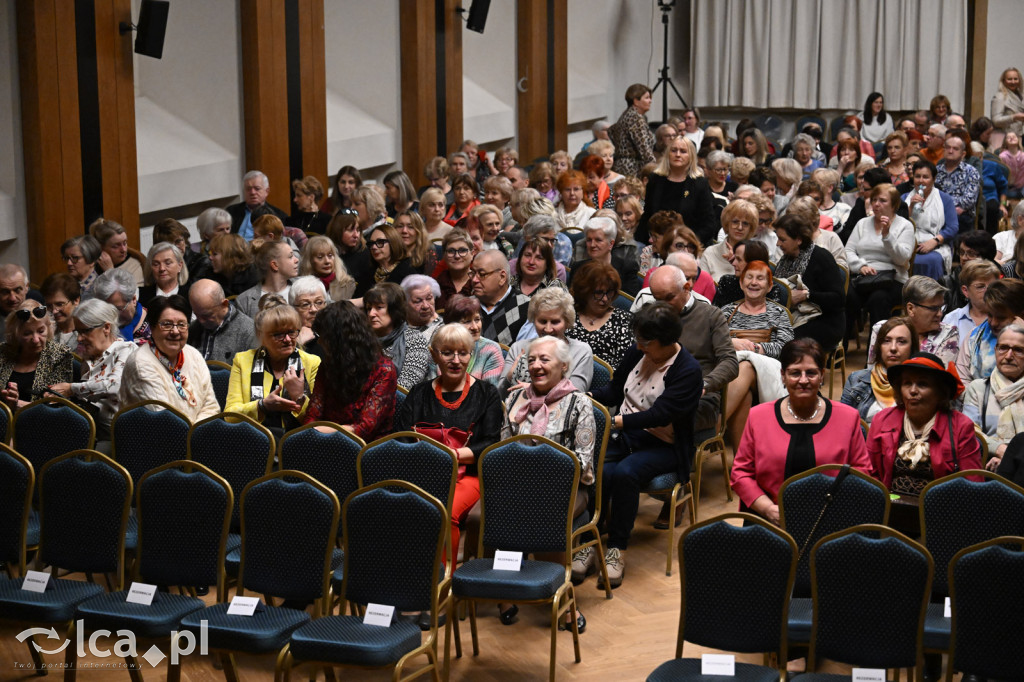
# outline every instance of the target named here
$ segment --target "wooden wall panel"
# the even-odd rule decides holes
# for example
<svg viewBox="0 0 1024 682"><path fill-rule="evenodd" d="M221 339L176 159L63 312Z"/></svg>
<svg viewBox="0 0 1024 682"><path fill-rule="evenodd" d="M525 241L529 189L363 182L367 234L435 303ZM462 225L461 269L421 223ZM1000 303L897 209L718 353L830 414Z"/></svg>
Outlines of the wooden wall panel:
<svg viewBox="0 0 1024 682"><path fill-rule="evenodd" d="M73 27L75 23L74 0L18 0L16 5L25 185L29 241L30 279L39 282L49 273L64 270L58 247L66 239L82 232L83 210L77 76L76 42Z"/></svg>
<svg viewBox="0 0 1024 682"><path fill-rule="evenodd" d="M242 52L244 124L245 130L245 170L260 170L270 178L269 203L286 210L290 204L290 188L285 27L285 6L278 0L240 0Z"/></svg>
<svg viewBox="0 0 1024 682"><path fill-rule="evenodd" d="M303 175L313 175L320 180L326 191L330 184L327 163L326 108L326 70L324 12L324 0L300 0L300 65L302 76L302 110L301 114Z"/></svg>
<svg viewBox="0 0 1024 682"><path fill-rule="evenodd" d="M463 35L464 25L461 15L455 10L463 5L462 0L444 0L444 23L445 77L446 87L442 97L443 101L438 105L444 107L446 124L444 145L437 153L445 156L459 148L464 138L463 73Z"/></svg>
<svg viewBox="0 0 1024 682"><path fill-rule="evenodd" d="M985 98L985 87L987 44L987 29L989 17L988 0L972 0L968 5L968 25L969 29L965 107L969 122L989 113Z"/></svg>
<svg viewBox="0 0 1024 682"><path fill-rule="evenodd" d="M549 155L554 149L563 148L567 142L567 0L517 0L517 75L527 90L519 93L517 101L518 144L521 163L528 164L535 158Z"/></svg>
<svg viewBox="0 0 1024 682"><path fill-rule="evenodd" d="M553 133L553 139L548 151L568 148L568 104L567 87L568 55L568 13L567 0L549 0L553 5L553 27L554 43L548 47L553 51L553 108L554 120L549 122Z"/></svg>
<svg viewBox="0 0 1024 682"><path fill-rule="evenodd" d="M424 162L437 154L436 134L438 119L436 100L436 89L437 85L435 68L436 40L434 3L417 0L400 0L400 31L401 51L400 62L402 153L402 166L416 187L427 183L423 171Z"/></svg>

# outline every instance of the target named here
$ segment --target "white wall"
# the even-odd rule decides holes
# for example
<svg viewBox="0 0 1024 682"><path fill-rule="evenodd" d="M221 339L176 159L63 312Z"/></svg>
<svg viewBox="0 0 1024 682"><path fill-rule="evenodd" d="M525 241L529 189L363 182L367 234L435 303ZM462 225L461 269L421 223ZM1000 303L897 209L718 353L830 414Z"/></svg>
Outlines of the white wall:
<svg viewBox="0 0 1024 682"><path fill-rule="evenodd" d="M140 214L234 196L239 193L243 166L244 139L243 134L240 28L237 2L207 2L203 0L175 0L170 7L162 59L135 55L136 119ZM138 16L138 0L133 0L133 16Z"/></svg>
<svg viewBox="0 0 1024 682"><path fill-rule="evenodd" d="M1024 3L1019 0L988 0L988 13L985 90L985 114L990 116L990 102L998 87L999 78L1003 70L1010 67L1024 68L1024 61L1021 54L1021 26L1024 26Z"/></svg>
<svg viewBox="0 0 1024 682"><path fill-rule="evenodd" d="M5 2L0 9L0 262L17 262L27 269L28 265L28 241L22 148L21 119L15 10L15 2Z"/></svg>
<svg viewBox="0 0 1024 682"><path fill-rule="evenodd" d="M517 130L517 115L516 8L514 2L497 2L490 5L484 34L468 30L461 22L463 47L463 87L464 137L483 145L515 139ZM523 85L531 86L529 79Z"/></svg>
<svg viewBox="0 0 1024 682"><path fill-rule="evenodd" d="M353 165L361 169L375 169L380 176L401 158L400 92L399 66L400 58L398 0L383 2L372 0L324 0L327 108L327 154L328 172L333 176L342 165Z"/></svg>

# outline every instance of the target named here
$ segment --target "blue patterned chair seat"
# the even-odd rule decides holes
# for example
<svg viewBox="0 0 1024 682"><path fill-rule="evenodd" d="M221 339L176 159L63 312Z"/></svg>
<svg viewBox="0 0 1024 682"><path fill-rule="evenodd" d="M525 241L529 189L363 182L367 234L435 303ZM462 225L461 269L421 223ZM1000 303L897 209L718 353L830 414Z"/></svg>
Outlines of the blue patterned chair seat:
<svg viewBox="0 0 1024 682"><path fill-rule="evenodd" d="M790 642L805 643L810 643L812 625L813 601L809 598L793 598L790 603L788 614L788 637Z"/></svg>
<svg viewBox="0 0 1024 682"><path fill-rule="evenodd" d="M453 583L453 591L461 598L503 599L514 600L542 600L550 597L565 583L566 575L565 567L556 563L523 559L520 572L515 572L493 569L493 558L470 560L459 567L454 574Z"/></svg>
<svg viewBox="0 0 1024 682"><path fill-rule="evenodd" d="M227 537L225 549L225 553L237 552L241 546L241 537L239 533L229 532Z"/></svg>
<svg viewBox="0 0 1024 682"><path fill-rule="evenodd" d="M32 509L29 514L26 533L26 546L34 546L38 545L40 536L40 521L38 512L36 510Z"/></svg>
<svg viewBox="0 0 1024 682"><path fill-rule="evenodd" d="M137 550L138 544L138 519L133 509L128 519L125 536L125 551L128 552L133 553Z"/></svg>
<svg viewBox="0 0 1024 682"><path fill-rule="evenodd" d="M323 661L370 666L384 666L396 663L401 657L421 645L421 630L415 622L398 621L386 628L362 624L361 618L353 616L330 616L311 621L294 632L291 639L290 650L295 658L301 660Z"/></svg>
<svg viewBox="0 0 1024 682"><path fill-rule="evenodd" d="M646 490L669 490L675 486L679 482L677 472L671 472L660 474L652 479L646 487Z"/></svg>
<svg viewBox="0 0 1024 682"><path fill-rule="evenodd" d="M690 682L718 682L724 678L720 676L701 676L701 659L691 658L682 658L668 661L658 666L647 678L647 682L675 682L681 680L686 680ZM778 682L779 676L778 670L753 664L736 662L735 667L735 677L729 679L741 682Z"/></svg>
<svg viewBox="0 0 1024 682"><path fill-rule="evenodd" d="M103 592L103 588L96 584L75 580L50 578L45 592L41 593L21 590L23 579L19 579L0 582L0 618L19 621L27 621L51 623L71 621L74 617L75 606Z"/></svg>
<svg viewBox="0 0 1024 682"><path fill-rule="evenodd" d="M151 605L144 605L126 602L127 590L113 593L102 594L79 605L75 617L84 620L88 630L93 631L100 628L115 629L129 629L138 637L161 637L168 636L170 632L177 629L182 618L190 613L201 610L206 606L203 601L186 595L157 592Z"/></svg>
<svg viewBox="0 0 1024 682"><path fill-rule="evenodd" d="M951 619L944 617L944 603L928 603L924 627L923 643L926 650L937 649L945 650L949 648L951 632Z"/></svg>
<svg viewBox="0 0 1024 682"><path fill-rule="evenodd" d="M260 606L252 617L226 614L229 604L220 603L188 615L180 621L183 628L198 634L203 620L207 620L209 648L258 654L278 651L289 639L294 630L310 621L310 615L304 611L289 608Z"/></svg>
<svg viewBox="0 0 1024 682"><path fill-rule="evenodd" d="M239 546L227 552L225 559L225 569L228 575L237 578L240 561L240 543ZM339 548L335 548L332 553L331 568L332 571L337 570L340 585L341 567L344 561L344 551Z"/></svg>

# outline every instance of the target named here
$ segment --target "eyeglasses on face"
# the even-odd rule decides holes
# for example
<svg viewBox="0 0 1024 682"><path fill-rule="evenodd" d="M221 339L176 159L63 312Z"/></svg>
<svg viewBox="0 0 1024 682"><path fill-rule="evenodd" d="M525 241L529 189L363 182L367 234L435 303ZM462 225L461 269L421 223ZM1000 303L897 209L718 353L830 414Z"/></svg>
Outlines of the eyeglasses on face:
<svg viewBox="0 0 1024 682"><path fill-rule="evenodd" d="M275 333L271 335L274 340L280 342L287 340L292 340L298 337L300 330L294 329Z"/></svg>
<svg viewBox="0 0 1024 682"><path fill-rule="evenodd" d="M296 304L296 308L300 310L308 310L312 308L316 309L320 309L324 307L325 303L325 299L317 299L313 301L307 300L303 301Z"/></svg>
<svg viewBox="0 0 1024 682"><path fill-rule="evenodd" d="M466 360L470 357L471 353L470 351L462 350L449 350L447 349L438 351L438 353L444 360L450 360L457 356L462 360Z"/></svg>
<svg viewBox="0 0 1024 682"><path fill-rule="evenodd" d="M359 214L355 209L351 208L342 208L338 210L338 214L342 215L346 215L355 216Z"/></svg>
<svg viewBox="0 0 1024 682"><path fill-rule="evenodd" d="M366 242L370 248L374 248L381 249L389 245L390 241L385 238L380 238L382 239L373 240Z"/></svg>
<svg viewBox="0 0 1024 682"><path fill-rule="evenodd" d="M927 305L920 303L913 303L914 306L922 308L929 311L933 313L941 313L945 312L945 305L941 305L935 306Z"/></svg>
<svg viewBox="0 0 1024 682"><path fill-rule="evenodd" d="M1004 355L1007 353L1011 353L1016 359L1024 358L1024 347L1012 346L1005 344L998 344L995 349L996 355Z"/></svg>
<svg viewBox="0 0 1024 682"><path fill-rule="evenodd" d="M15 313L16 318L22 321L28 321L30 317L34 317L37 319L41 319L45 317L47 313L47 309L45 305L41 305L30 309L18 309Z"/></svg>
<svg viewBox="0 0 1024 682"><path fill-rule="evenodd" d="M786 370L786 377L795 381L805 377L811 380L818 379L821 375L821 371L817 369L811 369L807 370Z"/></svg>
<svg viewBox="0 0 1024 682"><path fill-rule="evenodd" d="M477 279L482 280L494 273L498 272L497 269L489 271L484 271L476 269L471 269L469 272L470 279Z"/></svg>
<svg viewBox="0 0 1024 682"><path fill-rule="evenodd" d="M464 257L470 253L470 249L465 247L460 248L449 248L445 250L446 255L450 257Z"/></svg>
<svg viewBox="0 0 1024 682"><path fill-rule="evenodd" d="M599 289L594 291L592 295L595 300L610 300L616 296L617 292L615 289Z"/></svg>
<svg viewBox="0 0 1024 682"><path fill-rule="evenodd" d="M174 322L165 320L159 322L158 326L162 331L169 332L173 330L184 332L188 330L188 322Z"/></svg>

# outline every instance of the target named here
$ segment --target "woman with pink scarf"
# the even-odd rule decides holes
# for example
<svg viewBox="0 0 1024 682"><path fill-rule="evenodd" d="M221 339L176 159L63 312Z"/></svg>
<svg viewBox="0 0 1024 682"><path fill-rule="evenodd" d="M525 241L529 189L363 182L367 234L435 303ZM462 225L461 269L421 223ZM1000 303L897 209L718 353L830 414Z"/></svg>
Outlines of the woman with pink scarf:
<svg viewBox="0 0 1024 682"><path fill-rule="evenodd" d="M577 491L574 518L587 510L595 480L594 466L596 429L591 400L566 378L570 363L569 345L565 340L552 336L543 336L532 341L525 352L531 381L524 388L513 388L506 401L509 420L509 431L503 437L519 434L543 436L575 453L581 464L580 487ZM517 609L513 607L502 612L502 621L510 625ZM577 609L579 631L583 633L587 621Z"/></svg>

